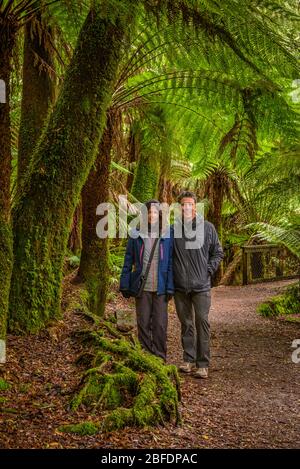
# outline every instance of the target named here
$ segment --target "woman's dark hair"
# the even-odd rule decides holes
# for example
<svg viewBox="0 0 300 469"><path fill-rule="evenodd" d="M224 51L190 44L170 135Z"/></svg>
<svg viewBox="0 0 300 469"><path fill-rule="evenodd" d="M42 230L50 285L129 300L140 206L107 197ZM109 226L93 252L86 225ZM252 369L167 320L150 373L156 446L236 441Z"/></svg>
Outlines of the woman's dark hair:
<svg viewBox="0 0 300 469"><path fill-rule="evenodd" d="M159 234L161 234L162 228L162 213L161 206L159 201L155 199L150 199L149 201L145 202L144 206L145 205L147 209L147 213L149 213L150 210L152 205L156 207L159 213Z"/></svg>

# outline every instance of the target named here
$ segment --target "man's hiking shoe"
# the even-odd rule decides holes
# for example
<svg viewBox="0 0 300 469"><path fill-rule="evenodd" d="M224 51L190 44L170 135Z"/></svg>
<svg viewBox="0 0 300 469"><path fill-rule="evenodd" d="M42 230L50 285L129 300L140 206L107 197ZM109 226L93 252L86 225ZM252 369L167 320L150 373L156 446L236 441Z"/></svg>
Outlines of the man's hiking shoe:
<svg viewBox="0 0 300 469"><path fill-rule="evenodd" d="M196 378L204 379L208 378L208 368L197 368L195 372L194 370L193 376Z"/></svg>
<svg viewBox="0 0 300 469"><path fill-rule="evenodd" d="M194 369L195 371L195 364L190 362L186 362L179 366L179 371L186 373L191 373Z"/></svg>

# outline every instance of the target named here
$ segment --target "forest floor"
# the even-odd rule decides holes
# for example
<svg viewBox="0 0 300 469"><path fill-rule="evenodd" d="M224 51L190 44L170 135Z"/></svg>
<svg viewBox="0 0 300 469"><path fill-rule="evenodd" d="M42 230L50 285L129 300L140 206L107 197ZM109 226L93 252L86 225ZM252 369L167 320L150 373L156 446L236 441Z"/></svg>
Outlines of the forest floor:
<svg viewBox="0 0 300 469"><path fill-rule="evenodd" d="M80 351L80 346L72 337L73 332L86 326L85 321L73 312L69 305L78 287L70 282L72 275L65 282L64 305L64 319L47 330L36 336L8 336L8 364L0 370L0 376L11 384L10 389L0 393L0 448L260 448L300 448L299 436L300 430L300 365L292 362L292 341L300 337L300 324L262 318L256 312L256 306L280 291L293 280L236 287L217 287L212 290L212 304L210 315L212 334L212 359L209 380L197 380L190 376L182 376L182 397L181 408L183 420L182 426L176 427L170 424L165 427L125 429L121 431L91 436L83 436L61 433L57 430L60 425L67 423L76 423L91 417L83 410L71 413L68 407L71 395L78 384L82 370L74 362ZM168 362L179 365L182 358L179 323L171 301L169 327ZM124 306L124 300L116 295L107 306L108 314Z"/></svg>

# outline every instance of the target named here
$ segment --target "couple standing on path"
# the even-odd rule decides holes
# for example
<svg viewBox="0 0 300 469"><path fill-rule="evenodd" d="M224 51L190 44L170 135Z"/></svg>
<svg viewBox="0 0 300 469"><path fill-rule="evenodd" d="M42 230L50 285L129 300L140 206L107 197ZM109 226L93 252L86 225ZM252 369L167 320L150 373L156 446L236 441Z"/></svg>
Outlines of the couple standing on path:
<svg viewBox="0 0 300 469"><path fill-rule="evenodd" d="M135 297L139 341L144 349L166 360L167 346L168 302L174 295L176 311L181 324L181 338L183 350L183 363L178 369L183 372L191 373L198 378L207 378L210 359L210 327L208 318L211 301L211 279L223 257L223 251L213 224L203 219L196 211L196 195L189 191L183 191L178 198L181 208L181 216L176 219L173 226L162 226L162 212L158 200L151 200L145 204L147 209L147 222L144 227L131 232L128 242L120 282L120 290L124 297Z"/></svg>

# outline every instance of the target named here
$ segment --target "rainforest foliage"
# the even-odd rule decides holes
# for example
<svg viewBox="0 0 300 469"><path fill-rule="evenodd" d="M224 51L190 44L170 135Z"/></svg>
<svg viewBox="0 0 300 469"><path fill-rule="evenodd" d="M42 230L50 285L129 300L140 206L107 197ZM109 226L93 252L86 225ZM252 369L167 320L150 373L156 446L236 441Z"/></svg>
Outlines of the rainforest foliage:
<svg viewBox="0 0 300 469"><path fill-rule="evenodd" d="M96 234L97 206L104 201L117 204L119 195L126 195L130 203L155 198L172 203L183 188L193 190L205 208L205 216L215 225L223 246L228 247L225 259L215 279L215 284L231 277L241 259L240 246L270 242L280 245L296 258L300 257L300 219L299 186L300 181L299 6L297 0L247 0L240 2L233 0L95 0L91 1L1 0L0 5L0 79L5 87L5 99L0 106L0 362L5 362L5 333L36 333L61 317L62 284L67 258L74 258L85 299L85 310L102 320L87 337L94 354L70 407L100 406L109 411L101 429L119 428L129 424L145 425L174 418L178 421L178 378L175 370L142 352L138 345L120 335L105 317L107 301L119 276L125 244L117 239L99 239ZM98 423L85 423L70 430L90 434L99 430Z"/></svg>

